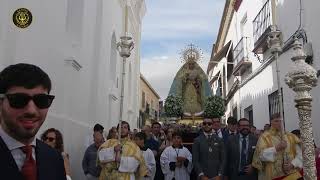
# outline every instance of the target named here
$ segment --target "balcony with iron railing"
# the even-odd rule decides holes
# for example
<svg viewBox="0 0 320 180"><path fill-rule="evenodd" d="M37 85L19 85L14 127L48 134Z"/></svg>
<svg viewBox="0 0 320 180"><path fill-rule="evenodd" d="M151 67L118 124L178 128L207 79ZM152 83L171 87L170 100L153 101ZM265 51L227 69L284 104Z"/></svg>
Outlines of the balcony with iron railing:
<svg viewBox="0 0 320 180"><path fill-rule="evenodd" d="M250 61L248 56L249 54L248 43L249 45L249 38L247 37L242 37L238 43L235 47L233 51L234 58L233 56L234 61L233 64L234 62L233 74L236 75L240 75L244 73L248 68L252 66L252 62Z"/></svg>
<svg viewBox="0 0 320 180"><path fill-rule="evenodd" d="M272 15L273 17L272 10L272 2L271 0L267 0L267 1L263 6L253 21L253 29L254 47L253 52L255 52L257 54L261 54L265 52L267 48L267 37L270 30L271 25L273 25L273 20Z"/></svg>

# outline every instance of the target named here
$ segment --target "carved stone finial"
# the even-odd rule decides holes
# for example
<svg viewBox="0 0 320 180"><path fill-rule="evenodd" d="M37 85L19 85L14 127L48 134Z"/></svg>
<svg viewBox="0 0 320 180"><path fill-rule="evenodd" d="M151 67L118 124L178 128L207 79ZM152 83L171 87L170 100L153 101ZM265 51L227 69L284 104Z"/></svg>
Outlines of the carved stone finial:
<svg viewBox="0 0 320 180"><path fill-rule="evenodd" d="M282 35L281 31L277 30L277 27L274 25L273 25L270 27L271 31L268 36L267 42L268 46L268 48L270 48L272 54L277 53L278 51L278 53L282 51Z"/></svg>
<svg viewBox="0 0 320 180"><path fill-rule="evenodd" d="M297 84L301 83L302 80L305 85L312 87L315 87L317 84L317 71L311 66L305 62L306 56L301 43L298 39L295 39L293 46L293 52L294 54L292 58L291 58L294 63L294 64L290 69L292 70L286 75L285 80L286 84L287 83L290 88L296 88Z"/></svg>
<svg viewBox="0 0 320 180"><path fill-rule="evenodd" d="M117 47L120 55L122 57L128 58L131 54L131 50L134 48L134 44L132 38L128 36L121 36L120 38L120 42L117 43Z"/></svg>

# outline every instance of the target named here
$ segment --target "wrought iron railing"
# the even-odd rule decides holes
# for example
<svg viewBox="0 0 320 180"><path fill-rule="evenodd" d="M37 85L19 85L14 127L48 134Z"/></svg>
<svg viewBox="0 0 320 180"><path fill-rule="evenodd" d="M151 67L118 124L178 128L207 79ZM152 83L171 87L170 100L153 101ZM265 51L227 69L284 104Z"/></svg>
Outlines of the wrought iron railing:
<svg viewBox="0 0 320 180"><path fill-rule="evenodd" d="M271 0L268 0L263 6L253 21L253 32L254 42L256 43L258 40L264 33L273 23L272 22L272 5Z"/></svg>
<svg viewBox="0 0 320 180"><path fill-rule="evenodd" d="M250 38L246 37L242 37L238 43L235 47L233 51L234 61L234 66L237 66L238 63L245 58L248 58L248 39Z"/></svg>

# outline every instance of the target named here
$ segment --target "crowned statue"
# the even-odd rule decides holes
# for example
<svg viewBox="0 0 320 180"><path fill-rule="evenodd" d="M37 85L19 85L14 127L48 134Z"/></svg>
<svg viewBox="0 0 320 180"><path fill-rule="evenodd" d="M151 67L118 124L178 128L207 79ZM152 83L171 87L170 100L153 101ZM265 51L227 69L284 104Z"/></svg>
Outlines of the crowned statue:
<svg viewBox="0 0 320 180"><path fill-rule="evenodd" d="M183 117L198 117L203 115L204 107L206 98L212 94L209 85L207 76L200 66L196 63L201 59L202 55L201 50L196 47L192 44L189 44L186 49L182 51L182 59L184 64L177 73L170 88L169 95L173 95L182 97L183 103Z"/></svg>

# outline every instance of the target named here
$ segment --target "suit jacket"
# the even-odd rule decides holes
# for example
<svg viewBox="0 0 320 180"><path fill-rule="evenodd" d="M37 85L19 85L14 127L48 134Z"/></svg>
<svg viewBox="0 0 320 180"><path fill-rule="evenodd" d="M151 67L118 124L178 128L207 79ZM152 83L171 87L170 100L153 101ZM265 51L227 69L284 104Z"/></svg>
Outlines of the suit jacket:
<svg viewBox="0 0 320 180"><path fill-rule="evenodd" d="M243 179L248 180L258 180L257 171L255 168L251 175L246 175L238 176L239 171L240 157L240 146L239 141L240 137L239 133L238 135L230 136L227 143L227 159L226 174L229 178L229 180L239 180ZM248 148L247 162L246 164L250 165L252 162L253 155L255 150L255 147L257 143L257 138L249 133L248 137L249 141Z"/></svg>
<svg viewBox="0 0 320 180"><path fill-rule="evenodd" d="M195 139L192 148L192 155L193 155L192 159L195 171L197 176L201 173L204 173L204 175L210 178L217 176L220 174L223 174L225 166L226 161L225 152L225 146L223 140L216 135L214 135L209 139L202 133L196 138Z"/></svg>
<svg viewBox="0 0 320 180"><path fill-rule="evenodd" d="M66 180L64 165L62 157L56 150L50 147L46 144L39 140L36 140L36 146L35 150L37 169L37 180ZM8 179L13 180L24 180L24 179L10 151L1 137L0 138L0 156L1 162L0 160L1 179L4 178L4 180Z"/></svg>
<svg viewBox="0 0 320 180"><path fill-rule="evenodd" d="M228 141L229 136L232 136L229 134L229 130L226 128L222 129L221 130L221 131L224 143L226 144Z"/></svg>

